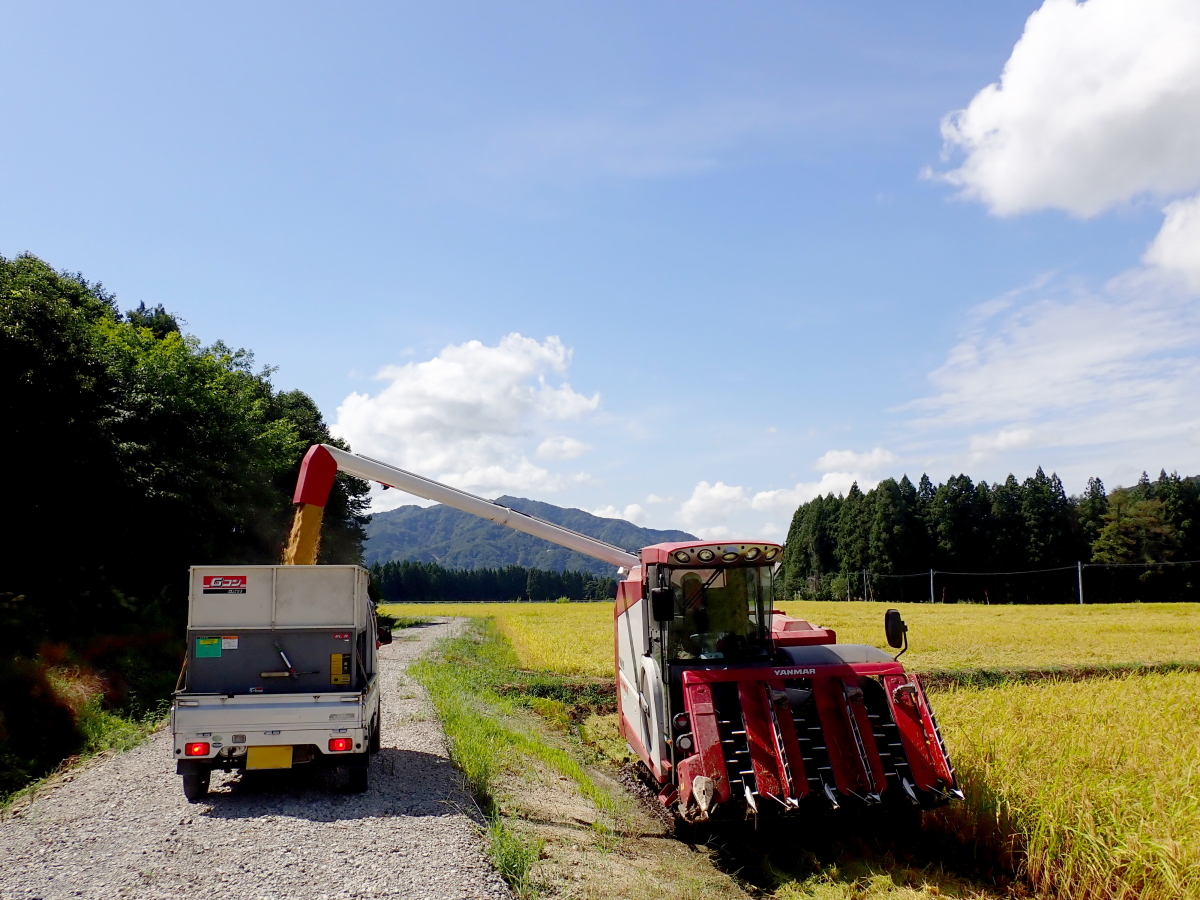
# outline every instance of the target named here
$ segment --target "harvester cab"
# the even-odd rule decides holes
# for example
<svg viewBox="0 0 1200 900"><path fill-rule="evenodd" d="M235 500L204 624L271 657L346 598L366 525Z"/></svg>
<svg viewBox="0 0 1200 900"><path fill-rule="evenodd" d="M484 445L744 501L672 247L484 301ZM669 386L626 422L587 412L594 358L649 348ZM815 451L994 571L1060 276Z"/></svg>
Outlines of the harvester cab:
<svg viewBox="0 0 1200 900"><path fill-rule="evenodd" d="M614 624L619 729L657 789L660 802L688 821L785 814L885 804L931 809L961 795L934 715L919 678L897 661L907 647L907 629L896 610L884 616L888 645L903 649L896 657L871 645L838 644L835 632L774 610L775 578L784 549L776 543L756 541L701 541L652 545L633 552L382 463L326 445L316 445L306 455L296 493L297 515L290 548L315 548L322 509L337 470L429 499L598 558L619 568Z"/></svg>

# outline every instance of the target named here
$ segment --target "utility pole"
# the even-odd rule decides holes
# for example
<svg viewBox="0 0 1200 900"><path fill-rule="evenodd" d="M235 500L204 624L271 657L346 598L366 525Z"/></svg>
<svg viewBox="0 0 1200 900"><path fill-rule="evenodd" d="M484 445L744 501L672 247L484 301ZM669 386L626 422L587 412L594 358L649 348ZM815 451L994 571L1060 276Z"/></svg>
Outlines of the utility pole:
<svg viewBox="0 0 1200 900"><path fill-rule="evenodd" d="M1082 563L1077 560L1078 588L1080 606L1084 604L1084 599L1082 575Z"/></svg>
<svg viewBox="0 0 1200 900"><path fill-rule="evenodd" d="M934 571L931 567L930 574L930 600L931 604L935 602L934 583Z"/></svg>

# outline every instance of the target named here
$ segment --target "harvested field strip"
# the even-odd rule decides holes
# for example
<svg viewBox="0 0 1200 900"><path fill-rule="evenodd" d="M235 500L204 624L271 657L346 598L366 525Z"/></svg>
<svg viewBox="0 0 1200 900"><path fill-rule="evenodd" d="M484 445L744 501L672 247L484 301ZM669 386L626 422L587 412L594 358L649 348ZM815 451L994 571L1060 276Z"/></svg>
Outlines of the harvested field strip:
<svg viewBox="0 0 1200 900"><path fill-rule="evenodd" d="M903 660L916 672L963 670L1008 671L1047 671L1133 665L1200 664L1200 603L1064 606L987 606L963 604L898 604L910 628L911 649ZM571 675L611 677L613 670L613 607L610 603L540 604L467 604L398 604L381 607L389 614L408 616L453 615L493 618L525 668ZM836 629L840 642L884 645L882 622L885 604L858 602L791 602L780 605L791 614Z"/></svg>
<svg viewBox="0 0 1200 900"><path fill-rule="evenodd" d="M1195 900L1200 897L1200 716L1200 673L1190 672L1113 677L1089 681L964 688L938 692L935 702L967 800L931 814L932 824L1021 871L1040 894L1057 898L1121 900Z"/></svg>

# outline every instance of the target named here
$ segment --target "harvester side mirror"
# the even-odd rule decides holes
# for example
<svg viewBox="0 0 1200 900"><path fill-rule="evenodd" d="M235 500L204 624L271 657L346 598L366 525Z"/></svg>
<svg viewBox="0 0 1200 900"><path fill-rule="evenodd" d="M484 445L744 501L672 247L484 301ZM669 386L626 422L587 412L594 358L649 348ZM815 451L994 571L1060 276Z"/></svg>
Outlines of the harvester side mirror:
<svg viewBox="0 0 1200 900"><path fill-rule="evenodd" d="M392 629L390 625L377 625L377 639L380 644L389 644L393 642Z"/></svg>
<svg viewBox="0 0 1200 900"><path fill-rule="evenodd" d="M884 624L887 641L892 648L900 648L906 644L907 627L902 618L899 610L893 608L886 611Z"/></svg>
<svg viewBox="0 0 1200 900"><path fill-rule="evenodd" d="M674 591L668 587L652 588L650 592L651 609L653 617L656 622L666 622L674 619Z"/></svg>

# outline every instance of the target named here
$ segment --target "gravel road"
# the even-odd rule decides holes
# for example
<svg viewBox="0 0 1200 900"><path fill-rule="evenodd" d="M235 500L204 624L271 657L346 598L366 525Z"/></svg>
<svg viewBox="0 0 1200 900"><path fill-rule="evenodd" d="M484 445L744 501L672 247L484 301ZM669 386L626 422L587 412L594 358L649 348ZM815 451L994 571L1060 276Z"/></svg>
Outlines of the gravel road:
<svg viewBox="0 0 1200 900"><path fill-rule="evenodd" d="M169 734L162 730L138 748L72 772L0 821L0 897L4 900L57 900L61 898L211 898L223 900L326 900L381 897L444 900L512 897L485 858L473 806L446 755L442 731L419 686L405 677L404 669L434 641L458 625L447 621L397 632L397 642L383 649L383 748L371 762L369 792L358 795L341 793L333 775L325 771L262 772L247 776L213 772L212 794L203 804L186 803L174 765Z"/></svg>

